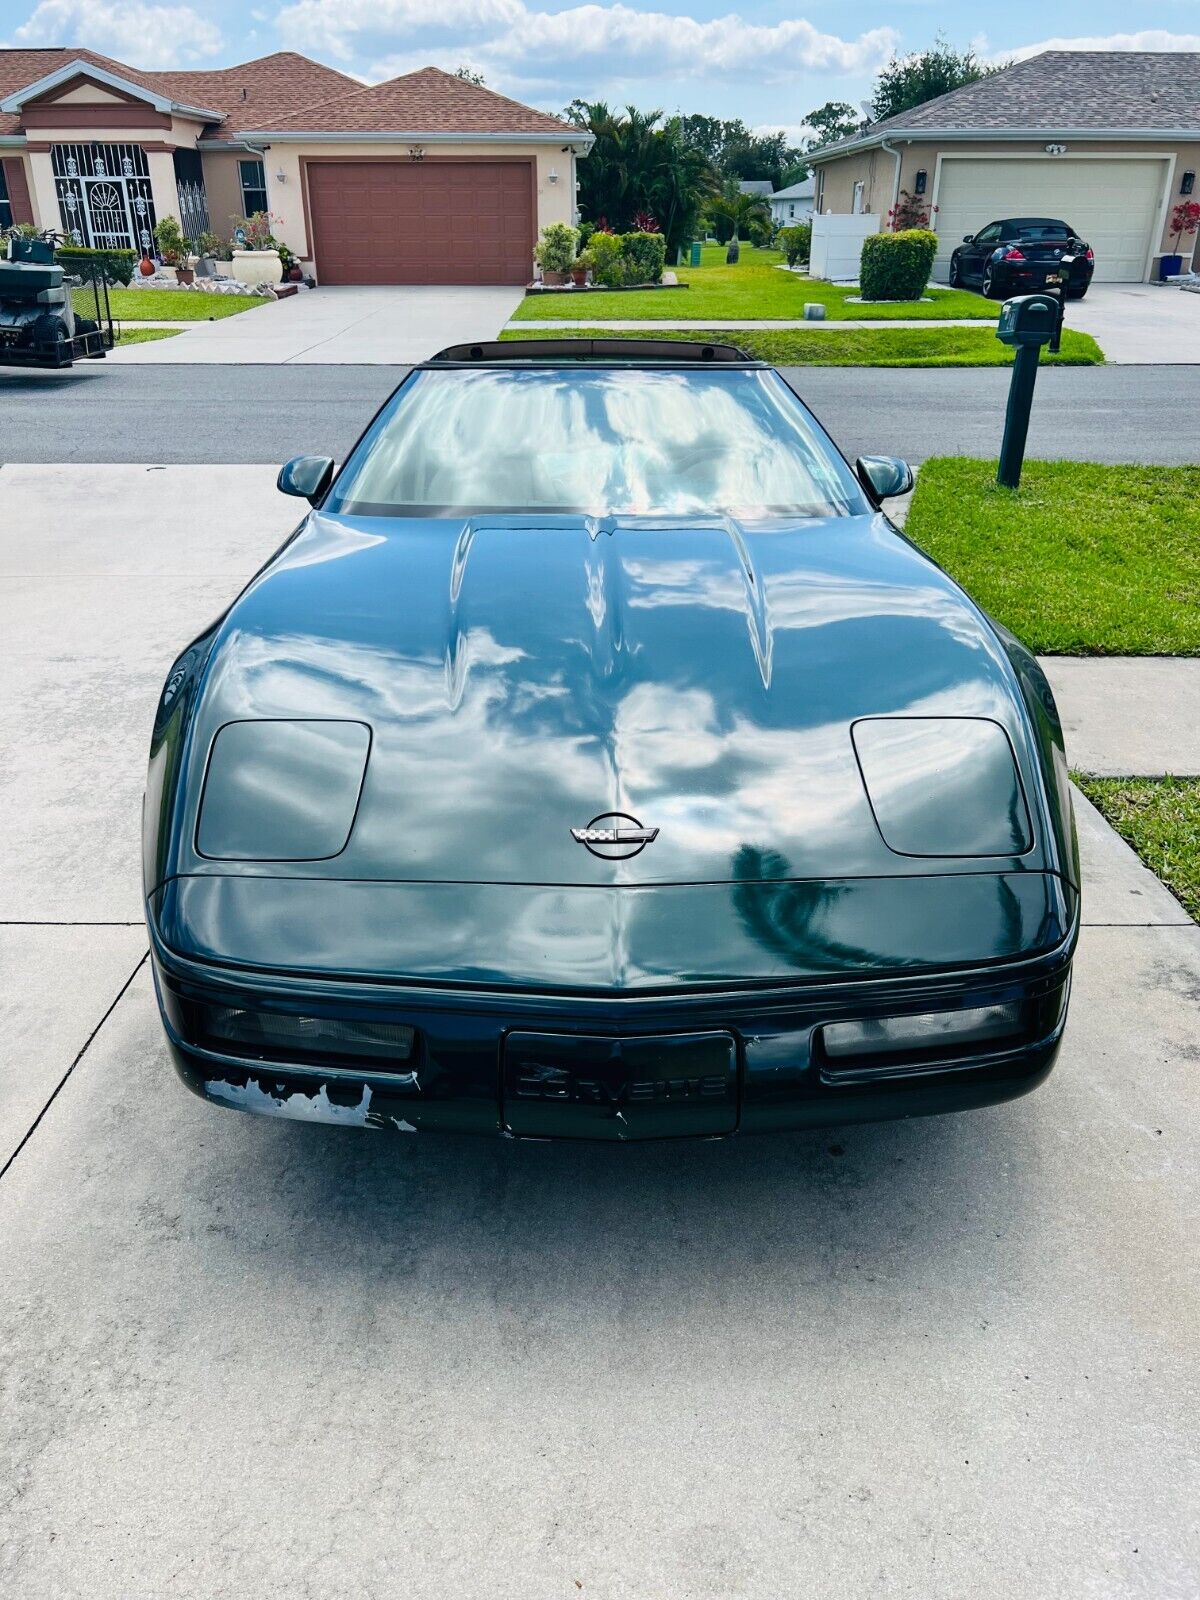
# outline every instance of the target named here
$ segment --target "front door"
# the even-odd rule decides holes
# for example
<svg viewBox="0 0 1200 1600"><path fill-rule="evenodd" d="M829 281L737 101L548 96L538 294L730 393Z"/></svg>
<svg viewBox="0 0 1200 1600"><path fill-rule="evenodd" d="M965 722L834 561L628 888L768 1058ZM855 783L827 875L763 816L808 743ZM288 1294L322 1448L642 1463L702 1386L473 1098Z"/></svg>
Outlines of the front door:
<svg viewBox="0 0 1200 1600"><path fill-rule="evenodd" d="M63 231L79 244L91 248L120 248L151 252L156 221L146 153L137 145L91 143L82 145L55 145L52 150L52 163Z"/></svg>

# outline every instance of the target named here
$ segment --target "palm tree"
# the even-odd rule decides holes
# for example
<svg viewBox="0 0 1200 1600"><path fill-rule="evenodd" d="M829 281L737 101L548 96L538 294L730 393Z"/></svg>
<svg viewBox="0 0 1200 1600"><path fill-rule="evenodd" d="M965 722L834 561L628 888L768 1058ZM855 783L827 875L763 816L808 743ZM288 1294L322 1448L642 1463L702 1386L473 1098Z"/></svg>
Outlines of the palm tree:
<svg viewBox="0 0 1200 1600"><path fill-rule="evenodd" d="M735 180L728 180L719 196L709 201L707 211L714 224L718 239L723 243L730 239L736 241L756 225L770 229L772 220L769 206L762 196L743 193Z"/></svg>
<svg viewBox="0 0 1200 1600"><path fill-rule="evenodd" d="M694 233L701 211L716 188L716 179L708 159L684 143L678 118L663 121L661 112L627 106L623 113L613 111L605 102L572 101L565 116L592 132L596 141L578 168L580 209L585 219L596 224L603 219L611 229L629 231L638 212L652 213L664 233L669 259Z"/></svg>

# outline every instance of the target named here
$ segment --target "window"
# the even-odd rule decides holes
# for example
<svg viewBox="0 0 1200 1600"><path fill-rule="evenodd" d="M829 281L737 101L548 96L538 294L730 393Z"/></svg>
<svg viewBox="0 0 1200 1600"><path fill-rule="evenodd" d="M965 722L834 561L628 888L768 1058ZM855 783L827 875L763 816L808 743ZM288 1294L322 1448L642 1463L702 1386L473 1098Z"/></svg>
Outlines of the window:
<svg viewBox="0 0 1200 1600"><path fill-rule="evenodd" d="M0 229L6 229L13 226L13 214L3 166L0 163Z"/></svg>
<svg viewBox="0 0 1200 1600"><path fill-rule="evenodd" d="M261 160L240 160L238 164L244 216L249 217L258 212L266 212L268 208L264 165Z"/></svg>
<svg viewBox="0 0 1200 1600"><path fill-rule="evenodd" d="M772 374L746 369L716 373L658 369L584 369L573 367L482 371L419 371L401 388L352 455L326 504L329 510L355 516L419 516L539 512L578 515L710 517L724 513L746 516L833 516L861 514L865 502L850 473L786 385Z"/></svg>
<svg viewBox="0 0 1200 1600"><path fill-rule="evenodd" d="M914 188L914 193L919 196L924 195L927 189L927 169L920 169L915 173Z"/></svg>
<svg viewBox="0 0 1200 1600"><path fill-rule="evenodd" d="M788 213L790 219L795 217L795 203L789 203L788 208Z"/></svg>
<svg viewBox="0 0 1200 1600"><path fill-rule="evenodd" d="M864 186L864 182L860 180L855 182L853 186L852 205L852 214L862 214L863 210Z"/></svg>
<svg viewBox="0 0 1200 1600"><path fill-rule="evenodd" d="M1000 240L1002 224L998 223L992 223L978 233L975 237L975 242L979 244L993 243Z"/></svg>

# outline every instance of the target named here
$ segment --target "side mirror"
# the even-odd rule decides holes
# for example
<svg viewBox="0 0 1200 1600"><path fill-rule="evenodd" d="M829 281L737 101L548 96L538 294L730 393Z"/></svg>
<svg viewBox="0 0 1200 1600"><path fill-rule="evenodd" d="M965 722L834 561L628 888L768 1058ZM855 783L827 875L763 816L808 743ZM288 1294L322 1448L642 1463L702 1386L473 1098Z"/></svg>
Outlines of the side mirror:
<svg viewBox="0 0 1200 1600"><path fill-rule="evenodd" d="M309 455L293 458L282 467L277 478L277 488L281 493L304 498L314 505L322 498L328 488L334 474L334 461L330 458Z"/></svg>
<svg viewBox="0 0 1200 1600"><path fill-rule="evenodd" d="M877 456L859 457L855 464L855 471L869 498L875 503L910 492L914 485L913 471L907 462L899 458Z"/></svg>
<svg viewBox="0 0 1200 1600"><path fill-rule="evenodd" d="M966 243L970 243L974 242L974 235L964 235L962 242Z"/></svg>

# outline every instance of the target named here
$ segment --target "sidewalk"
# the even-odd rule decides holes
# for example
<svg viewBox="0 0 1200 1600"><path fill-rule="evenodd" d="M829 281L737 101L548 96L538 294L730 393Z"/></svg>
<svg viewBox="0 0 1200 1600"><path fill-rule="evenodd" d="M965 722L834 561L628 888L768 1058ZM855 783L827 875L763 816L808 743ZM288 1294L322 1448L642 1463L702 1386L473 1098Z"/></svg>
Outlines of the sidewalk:
<svg viewBox="0 0 1200 1600"><path fill-rule="evenodd" d="M1053 690L1062 721L1068 759L1072 767L1095 776L1200 776L1200 657L1070 657L1039 657Z"/></svg>

